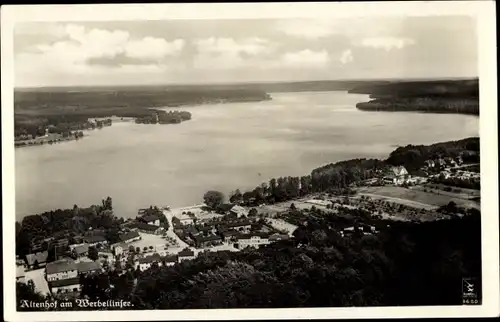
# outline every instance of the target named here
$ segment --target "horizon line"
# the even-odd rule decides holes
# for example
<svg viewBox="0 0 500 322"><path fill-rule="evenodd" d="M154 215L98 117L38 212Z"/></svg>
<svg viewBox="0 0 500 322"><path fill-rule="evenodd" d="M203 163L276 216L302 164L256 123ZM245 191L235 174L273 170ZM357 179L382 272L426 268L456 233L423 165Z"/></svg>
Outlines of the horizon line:
<svg viewBox="0 0 500 322"><path fill-rule="evenodd" d="M206 86L217 85L215 86L227 85L231 86L244 85L289 84L323 82L365 82L388 81L428 81L451 80L479 80L479 76L459 77L431 77L427 78L423 77L398 78L394 77L384 78L369 78L347 79L330 79L308 80L266 81L231 82L194 83L169 83L147 84L120 84L98 85L63 85L41 86L14 86L14 90L46 89L55 88L95 88L118 87L136 87L159 86Z"/></svg>

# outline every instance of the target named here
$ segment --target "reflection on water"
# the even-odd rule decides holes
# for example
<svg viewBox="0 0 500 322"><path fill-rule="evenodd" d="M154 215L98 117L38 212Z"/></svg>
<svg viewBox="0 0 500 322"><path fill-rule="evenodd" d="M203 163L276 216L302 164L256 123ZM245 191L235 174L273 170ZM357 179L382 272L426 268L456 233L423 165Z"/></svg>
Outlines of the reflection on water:
<svg viewBox="0 0 500 322"><path fill-rule="evenodd" d="M273 100L265 102L205 105L181 108L192 112L193 120L176 125L144 125L132 123L115 123L112 127L94 131L82 140L53 145L16 149L16 218L52 209L71 207L75 204L83 206L100 201L101 197L111 196L118 216L135 217L137 209L152 204L178 206L198 203L207 189L217 189L227 193L237 188L251 188L271 177L308 174L314 168L323 164L358 157L375 157L384 158L397 146L411 144L426 144L478 135L478 118L473 116L436 114L374 112L363 112L355 109L355 103L368 100L366 95L354 95L343 92L317 92L313 93L289 93L273 94Z"/></svg>

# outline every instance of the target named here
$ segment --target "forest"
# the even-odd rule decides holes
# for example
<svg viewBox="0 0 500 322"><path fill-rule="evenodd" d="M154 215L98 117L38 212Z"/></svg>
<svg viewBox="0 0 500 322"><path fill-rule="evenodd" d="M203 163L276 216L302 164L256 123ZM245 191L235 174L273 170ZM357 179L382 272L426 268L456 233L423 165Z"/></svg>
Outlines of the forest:
<svg viewBox="0 0 500 322"><path fill-rule="evenodd" d="M314 169L310 175L298 177L290 177L272 178L269 182L263 183L252 190L242 193L239 189L232 193L229 201L233 203L241 203L248 206L256 206L262 203L272 203L285 201L317 192L325 192L339 195L346 194L350 185L370 178L382 176L390 167L402 165L410 172L418 170L423 167L426 160L433 159L462 156L464 163L478 163L480 154L479 147L479 138L474 137L461 140L444 142L428 145L409 145L395 149L386 160L368 159L355 159L328 164Z"/></svg>
<svg viewBox="0 0 500 322"><path fill-rule="evenodd" d="M360 110L371 111L415 111L437 113L453 113L479 115L479 83L478 79L471 79L469 80L455 80L400 82L392 82L387 84L363 85L355 88L349 91L351 93L370 94L371 101L359 103L355 106Z"/></svg>
<svg viewBox="0 0 500 322"><path fill-rule="evenodd" d="M468 210L465 217L427 222L396 222L374 219L345 208L339 216L329 216L316 209L315 216L293 210L307 219L307 224L299 226L291 240L278 242L256 249L248 248L240 252L205 252L192 261L186 261L172 267L154 265L144 272L130 270L125 274L119 275L112 271L81 279L83 296L92 300L130 300L136 309L258 308L381 306L450 305L462 305L462 278L466 276L481 279L481 237L480 214L477 210ZM338 233L344 226L362 224L376 225L378 233L373 234L354 233L343 237ZM24 285L21 293L34 297Z"/></svg>
<svg viewBox="0 0 500 322"><path fill-rule="evenodd" d="M167 112L154 108L226 102L241 102L271 100L270 96L265 92L258 90L230 88L226 89L204 89L180 88L176 89L159 87L135 87L133 88L92 88L77 90L72 90L67 88L47 89L30 89L16 90L14 94L14 126L15 136L30 135L34 138L45 134L45 128L52 124L55 129L60 129L61 134L69 130L78 130L90 128L88 118L101 118L114 116L121 117L132 117L138 119L137 123L153 124L152 113L158 114L158 124L174 124L191 119L191 113L183 111L175 111Z"/></svg>
<svg viewBox="0 0 500 322"><path fill-rule="evenodd" d="M32 242L52 237L57 238L68 238L70 245L72 242L73 236L82 234L88 231L90 226L94 230L105 230L105 236L109 243L114 243L119 241L120 224L124 222L124 218L119 218L113 215L112 206L112 199L109 197L103 200L101 205L93 205L87 208L81 208L76 205L71 209L59 209L45 212L41 214L31 215L24 217L21 222L16 221L16 254L23 258L27 254L31 253L31 248ZM53 251L46 242L42 250L49 250L49 258Z"/></svg>

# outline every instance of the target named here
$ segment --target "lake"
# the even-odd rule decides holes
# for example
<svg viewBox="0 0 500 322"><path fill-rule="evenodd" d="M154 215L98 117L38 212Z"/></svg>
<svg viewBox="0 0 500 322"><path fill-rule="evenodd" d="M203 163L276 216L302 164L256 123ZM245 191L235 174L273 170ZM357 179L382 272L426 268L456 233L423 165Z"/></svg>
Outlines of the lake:
<svg viewBox="0 0 500 322"><path fill-rule="evenodd" d="M152 205L177 207L198 204L207 190L219 190L227 194L236 189L252 188L272 177L305 175L318 166L337 161L361 157L386 158L398 145L417 144L428 144L479 135L479 118L475 116L444 114L425 114L409 112L363 112L355 108L356 103L368 100L368 96L341 92L307 92L303 93L274 93L271 101L246 103L212 104L179 108L192 112L192 120L176 125L146 125L131 123L114 123L111 127L88 132L88 136L80 140L51 145L15 149L16 201L16 219L32 214L59 208L71 208L75 204L82 207L101 202L104 197L112 196L116 216L135 217L138 209Z"/></svg>

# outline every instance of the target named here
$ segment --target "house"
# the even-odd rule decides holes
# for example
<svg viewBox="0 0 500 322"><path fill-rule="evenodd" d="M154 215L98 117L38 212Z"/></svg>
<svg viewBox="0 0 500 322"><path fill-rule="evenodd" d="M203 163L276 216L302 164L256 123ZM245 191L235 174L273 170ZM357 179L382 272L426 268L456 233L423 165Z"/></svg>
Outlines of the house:
<svg viewBox="0 0 500 322"><path fill-rule="evenodd" d="M225 231L221 233L222 237L224 242L229 242L234 239L240 234L239 232L233 229L227 231Z"/></svg>
<svg viewBox="0 0 500 322"><path fill-rule="evenodd" d="M104 236L98 235L95 235L91 236L87 236L83 238L84 242L86 243L90 246L97 246L98 244L103 245L107 245L108 243L108 242Z"/></svg>
<svg viewBox="0 0 500 322"><path fill-rule="evenodd" d="M77 270L79 274L83 274L85 275L90 274L96 272L98 272L102 270L101 264L98 262L90 261L92 262L85 262L83 261L76 264Z"/></svg>
<svg viewBox="0 0 500 322"><path fill-rule="evenodd" d="M248 211L244 208L238 205L234 205L230 210L230 213L234 215L236 215L237 218L240 218L244 216L248 216Z"/></svg>
<svg viewBox="0 0 500 322"><path fill-rule="evenodd" d="M273 234L269 237L269 241L272 242L276 242L282 240L287 240L291 237L287 236L289 235L276 233L274 234Z"/></svg>
<svg viewBox="0 0 500 322"><path fill-rule="evenodd" d="M194 241L197 248L207 247L212 245L219 244L222 242L221 237L216 235L212 235L206 236L198 235L193 237Z"/></svg>
<svg viewBox="0 0 500 322"><path fill-rule="evenodd" d="M173 255L171 256L167 256L163 257L163 261L165 264L165 266L172 266L178 263L179 261L179 259L177 255Z"/></svg>
<svg viewBox="0 0 500 322"><path fill-rule="evenodd" d="M81 289L79 277L75 277L73 278L58 280L50 281L48 284L53 296L59 296L63 294L70 293L75 293L80 292Z"/></svg>
<svg viewBox="0 0 500 322"><path fill-rule="evenodd" d="M194 251L193 251L189 249L185 249L178 253L178 256L179 262L186 260L191 260L196 258Z"/></svg>
<svg viewBox="0 0 500 322"><path fill-rule="evenodd" d="M201 226L203 225L199 225L195 226L198 232L205 234L213 234L217 231L215 226L209 225Z"/></svg>
<svg viewBox="0 0 500 322"><path fill-rule="evenodd" d="M69 241L68 238L62 238L57 240L52 244L56 247L62 248L63 247L67 247L69 245Z"/></svg>
<svg viewBox="0 0 500 322"><path fill-rule="evenodd" d="M150 256L149 256L139 259L138 263L139 262L138 266L141 271L144 271L148 269L152 266L153 263L158 263L159 266L163 265L162 264L162 259L160 255L158 254L154 254Z"/></svg>
<svg viewBox="0 0 500 322"><path fill-rule="evenodd" d="M83 245L79 245L73 248L72 252L77 256L77 258L88 256L89 246L88 244L81 244Z"/></svg>
<svg viewBox="0 0 500 322"><path fill-rule="evenodd" d="M78 272L76 263L72 260L63 259L56 261L47 264L45 271L46 275L46 278L48 282L65 279L69 279L73 278L78 277Z"/></svg>
<svg viewBox="0 0 500 322"><path fill-rule="evenodd" d="M252 247L257 248L261 245L270 244L269 240L270 234L266 233L262 233L256 232L255 233L247 234L241 234L237 236L238 242L235 246L236 248L243 249L247 247Z"/></svg>
<svg viewBox="0 0 500 322"><path fill-rule="evenodd" d="M139 217L139 221L149 225L153 225L159 227L160 225L160 217L154 214L150 214L152 215L146 215L140 218Z"/></svg>
<svg viewBox="0 0 500 322"><path fill-rule="evenodd" d="M130 243L141 239L141 237L137 231L129 231L131 232L124 233L119 236L120 240L125 243Z"/></svg>
<svg viewBox="0 0 500 322"><path fill-rule="evenodd" d="M16 266L16 281L23 283L25 283L25 270L24 266Z"/></svg>
<svg viewBox="0 0 500 322"><path fill-rule="evenodd" d="M121 243L116 243L111 245L111 249L114 253L115 256L118 256L123 254L125 255L128 253L129 249L129 245L125 244L127 243L119 242Z"/></svg>
<svg viewBox="0 0 500 322"><path fill-rule="evenodd" d="M245 220L240 221L236 221L227 223L224 224L224 228L238 230L250 230L251 228L251 224L252 224L250 220L245 219Z"/></svg>
<svg viewBox="0 0 500 322"><path fill-rule="evenodd" d="M149 224L142 222L138 222L135 226L138 231L144 233L149 234L153 234L157 235L161 233L164 229L161 227L154 225Z"/></svg>
<svg viewBox="0 0 500 322"><path fill-rule="evenodd" d="M42 251L44 252L38 252L34 254L30 254L26 255L26 263L29 269L37 268L40 266L45 266L47 261L48 256L48 252L46 251Z"/></svg>
<svg viewBox="0 0 500 322"><path fill-rule="evenodd" d="M384 182L387 183L392 183L396 185L400 185L406 182L410 177L409 173L408 172L404 166L399 166L395 167L392 167L390 173L383 178Z"/></svg>
<svg viewBox="0 0 500 322"><path fill-rule="evenodd" d="M433 160L427 160L423 163L429 168L431 168L435 167L436 164L435 163Z"/></svg>
<svg viewBox="0 0 500 322"><path fill-rule="evenodd" d="M181 224L186 225L192 225L194 222L194 218L192 218L188 216L185 216L179 219L181 223Z"/></svg>
<svg viewBox="0 0 500 322"><path fill-rule="evenodd" d="M185 226L184 231L185 234L191 236L189 237L193 237L199 234L199 232L194 226L188 225L190 226Z"/></svg>

